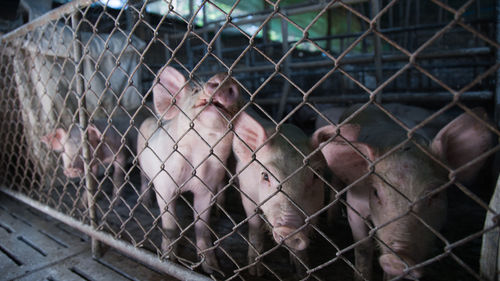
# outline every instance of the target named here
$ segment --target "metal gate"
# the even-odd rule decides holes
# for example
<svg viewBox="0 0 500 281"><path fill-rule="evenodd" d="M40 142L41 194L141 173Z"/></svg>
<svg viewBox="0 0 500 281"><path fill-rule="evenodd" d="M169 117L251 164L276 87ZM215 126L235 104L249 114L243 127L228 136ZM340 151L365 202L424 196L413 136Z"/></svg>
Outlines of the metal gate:
<svg viewBox="0 0 500 281"><path fill-rule="evenodd" d="M495 154L498 150L498 29L498 2L486 0L454 1L422 0L264 1L130 1L116 9L104 1L76 0L61 6L1 37L0 126L1 190L92 236L93 255L100 256L102 243L112 246L156 269L182 279L289 280L293 279L344 280L355 277L361 280L399 279L448 280L498 280L498 205L492 196L497 174ZM407 155L413 150L426 159L410 176L433 188L412 197L401 183L407 176L407 162L393 159ZM364 115L388 125L366 137L389 147L382 148L363 141ZM423 235L409 232L407 241L388 238L409 221ZM371 188L365 197L369 214L351 200L362 188ZM451 157L437 148L436 140L445 143L443 150L461 144ZM406 207L403 211L389 210L389 196ZM398 213L381 223L377 217L378 203L386 214ZM357 237L357 219L366 233ZM334 153L348 147L349 158ZM361 166L349 167L349 160L358 159ZM424 248L418 260L410 256ZM359 106L341 114L355 102ZM456 124L473 124L471 130ZM428 167L431 174L419 176ZM273 217L279 205L282 213ZM391 175L402 166L403 172ZM371 260L370 250L377 258Z"/></svg>

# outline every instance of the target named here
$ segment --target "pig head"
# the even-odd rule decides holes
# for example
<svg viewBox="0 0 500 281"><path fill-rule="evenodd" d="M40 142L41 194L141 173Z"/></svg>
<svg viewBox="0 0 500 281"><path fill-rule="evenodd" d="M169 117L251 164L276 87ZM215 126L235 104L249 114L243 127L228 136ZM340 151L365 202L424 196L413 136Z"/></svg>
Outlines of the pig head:
<svg viewBox="0 0 500 281"><path fill-rule="evenodd" d="M268 226L276 243L282 243L304 262L307 262L306 250L310 242L309 238L310 224L316 222L317 216L311 216L323 206L323 182L318 177L322 172L326 163L320 153L310 156L311 150L309 138L298 128L292 125L284 124L280 127L279 133L274 134L274 128L270 127L266 128L258 121L245 112L241 112L237 117L234 128L233 150L237 159L237 171L243 206L249 221L249 240L253 247L249 247L248 252L249 263L254 263L257 256L263 252L263 244L262 229L263 221L256 212L260 209L268 222ZM263 269L260 263L250 269L250 273L254 275L263 275ZM300 264L294 259L296 266Z"/></svg>
<svg viewBox="0 0 500 281"><path fill-rule="evenodd" d="M112 126L106 129L107 123L102 120L97 120L94 125L90 124L87 128L87 133L90 151L92 159L90 165L91 171L96 178L97 176L99 164L113 164L114 169L113 176L114 194L116 198L124 182L124 169L126 162L126 157L122 149L120 149L121 143L119 135ZM64 174L70 178L80 178L84 176L84 164L82 152L82 140L81 131L77 126L73 126L69 131L59 128L41 138L41 141L47 145L51 149L60 153L63 160Z"/></svg>
<svg viewBox="0 0 500 281"><path fill-rule="evenodd" d="M474 109L471 115L464 113L442 128L430 144L423 138L418 135L413 135L413 140L406 143L407 133L379 109L374 106L369 106L351 119L348 123L338 126L329 125L318 129L313 136L313 142L321 148L329 167L344 183L350 185L347 193L348 211L348 219L355 241L365 240L355 248L356 267L362 274L364 278L371 278L372 267L373 243L371 239L367 239L369 231L366 221L371 220L376 231L376 239L380 247L379 264L389 277L402 276L409 278L420 278L423 273L421 262L427 258L435 236L431 231L439 231L445 219L447 202L445 188L451 184L449 171L458 169L474 159L476 163L456 173L456 180L463 182L471 180L481 167L485 159L476 159L492 147L492 135L484 121L486 115L483 109ZM347 116L356 111L357 107L347 111Z"/></svg>
<svg viewBox="0 0 500 281"><path fill-rule="evenodd" d="M181 73L172 67L167 66L161 70L153 87L153 94L155 110L161 121L147 119L141 126L138 138L138 150L139 162L143 173L152 181L158 205L162 214L162 249L171 259L175 259L178 237L177 230L178 220L175 213L175 203L179 193L192 192L194 196L193 203L197 251L206 258L202 266L208 274L219 267L213 248L210 231L208 227L211 207L217 190L224 178L226 161L231 152L233 134L228 127L229 121L240 108L239 88L234 80L225 74L218 74L209 79L204 85L190 85ZM143 181L143 196L149 183Z"/></svg>

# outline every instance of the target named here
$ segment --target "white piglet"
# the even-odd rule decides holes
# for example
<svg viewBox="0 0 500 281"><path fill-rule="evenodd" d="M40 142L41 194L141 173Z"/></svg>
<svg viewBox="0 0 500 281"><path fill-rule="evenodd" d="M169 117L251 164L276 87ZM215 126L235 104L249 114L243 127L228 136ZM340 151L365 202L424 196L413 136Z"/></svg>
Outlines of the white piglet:
<svg viewBox="0 0 500 281"><path fill-rule="evenodd" d="M138 148L139 161L142 171L153 183L157 201L161 214L163 236L162 243L162 250L170 253L170 258L175 259L178 217L176 218L175 205L178 194L185 192L192 192L194 196L193 203L195 224L196 244L199 254L206 258L202 266L205 272L210 273L219 266L214 250L207 250L212 244L210 231L208 227L213 197L224 178L226 161L231 152L233 133L229 130L228 122L240 107L239 90L234 80L225 74L218 74L212 77L203 86L190 86L184 76L172 67L167 66L159 72L157 83L153 87L154 108L156 112L162 119L160 127L157 122L146 121L140 130Z"/></svg>
<svg viewBox="0 0 500 281"><path fill-rule="evenodd" d="M91 157L92 157L90 165L91 171L94 177L98 177L99 166L103 166L106 170L111 163L114 168L112 179L113 181L113 192L115 197L114 202L118 202L119 191L122 187L124 180L126 161L126 156L124 152L121 148L121 138L119 133L112 125L107 128L108 124L105 120L97 120L93 124L89 124L87 128L87 134ZM69 131L62 128L57 128L52 132L42 137L41 141L47 145L51 149L60 153L63 161L64 173L68 178L84 178L84 163L82 151L82 132L78 126L73 125ZM81 202L86 204L86 193L83 193Z"/></svg>
<svg viewBox="0 0 500 281"><path fill-rule="evenodd" d="M237 159L237 171L243 206L249 221L249 242L254 246L248 248L248 255L249 263L254 263L256 258L262 253L264 247L262 228L264 222L257 213L257 209L261 210L267 221L276 243L282 243L293 252L302 262L307 263L306 250L310 244L309 235L311 230L310 223L317 222L317 216L313 216L323 205L323 181L316 176L321 174L326 164L322 155L318 153L305 160L312 151L309 139L299 128L289 124L285 124L280 127L279 133L274 134L275 128L271 126L264 126L246 112L241 112L235 121L234 131L233 150ZM250 268L250 275L263 275L263 266L259 263ZM294 259L298 272L303 272L302 266ZM306 224L306 218L311 219Z"/></svg>
<svg viewBox="0 0 500 281"><path fill-rule="evenodd" d="M483 165L485 158L478 158L492 147L492 135L487 126L485 110L478 108L472 111L475 115L464 113L442 128L430 143L418 133L413 134L413 142L406 142L409 134L376 106L369 106L359 113L355 113L360 106L354 106L345 112L344 117L353 116L349 122L341 126L328 125L317 130L313 137L313 142L321 147L329 167L345 184L352 185L347 192L348 219L355 241L363 241L356 246L355 251L356 266L363 276L356 275L356 280L370 279L372 272L372 262L374 246L372 239L366 239L371 232L366 221L370 220L375 228L380 251L379 263L387 277L420 278L424 275L423 266L431 251L435 235L431 229L438 232L445 220L447 205L446 191L440 188L445 187L449 181L449 172L430 157L438 159L452 169L457 169L472 161L476 162L455 175L458 181L470 181ZM369 161L373 162L372 169ZM398 149L393 148L400 145Z"/></svg>

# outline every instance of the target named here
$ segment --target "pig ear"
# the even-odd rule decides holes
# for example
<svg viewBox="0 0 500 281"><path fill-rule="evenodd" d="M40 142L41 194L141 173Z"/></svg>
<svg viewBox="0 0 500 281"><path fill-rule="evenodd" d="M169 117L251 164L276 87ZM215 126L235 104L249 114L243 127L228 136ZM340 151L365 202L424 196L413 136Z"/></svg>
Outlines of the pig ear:
<svg viewBox="0 0 500 281"><path fill-rule="evenodd" d="M237 157L241 160L247 162L251 161L252 153L264 143L268 137L264 128L261 124L248 114L245 112L241 112L234 122L234 131L236 135L233 139L233 150Z"/></svg>
<svg viewBox="0 0 500 281"><path fill-rule="evenodd" d="M362 176L367 171L368 163L357 151L341 138L336 137L321 149L324 155L329 167L333 172L337 176L344 182L351 182ZM360 130L359 125L349 124L340 127L340 134L363 154L367 156L372 161L376 159L377 157L374 149L368 145L357 141ZM337 135L337 126L329 125L319 129L314 133L312 141L313 145L319 146L324 142Z"/></svg>
<svg viewBox="0 0 500 281"><path fill-rule="evenodd" d="M476 108L472 110L478 117L484 120L483 122L466 113L462 114L452 121L442 129L441 129L432 142L431 149L434 153L449 164L451 168L456 169L466 164L482 154L491 148L493 144L492 134L485 124L488 122L487 114L483 108ZM458 175L458 180L466 182L472 180L486 160L485 158L465 170Z"/></svg>
<svg viewBox="0 0 500 281"><path fill-rule="evenodd" d="M99 129L98 129L93 125L89 124L88 127L87 133L88 135L88 139L91 146L95 148L99 143L102 135Z"/></svg>
<svg viewBox="0 0 500 281"><path fill-rule="evenodd" d="M57 128L54 132L48 134L42 137L41 140L44 143L50 148L55 151L59 152L63 150L63 146L64 146L63 142L66 136L66 132L65 130L61 128Z"/></svg>
<svg viewBox="0 0 500 281"><path fill-rule="evenodd" d="M154 105L156 113L164 118L164 119L169 120L175 117L179 112L179 102L183 97L185 91L185 87L186 80L184 76L178 71L174 67L166 66L161 72L158 76L155 84L153 88L153 93ZM175 96L176 104L172 106L172 101Z"/></svg>

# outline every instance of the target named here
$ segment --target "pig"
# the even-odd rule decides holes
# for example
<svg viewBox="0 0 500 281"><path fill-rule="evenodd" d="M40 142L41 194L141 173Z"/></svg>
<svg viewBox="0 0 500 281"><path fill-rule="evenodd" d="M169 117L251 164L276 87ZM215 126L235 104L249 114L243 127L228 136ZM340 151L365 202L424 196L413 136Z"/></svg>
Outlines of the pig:
<svg viewBox="0 0 500 281"><path fill-rule="evenodd" d="M144 120L139 127L139 131L137 135L137 145L136 147L137 151L137 155L141 155L141 154L147 147L148 141L158 128L159 130L158 119L155 117L149 117ZM140 189L141 193L139 198L139 202L145 203L147 207L152 207L153 194L148 186L151 180L141 171L141 187Z"/></svg>
<svg viewBox="0 0 500 281"><path fill-rule="evenodd" d="M425 120L435 112L429 109L425 108L397 103L384 103L384 108L399 119L403 123L407 126L413 127ZM452 114L441 114L433 118L421 128L417 130L418 134L428 139L437 134L437 132L453 119ZM322 117L317 117L315 125L316 129L327 125L331 122L338 123L339 120L348 107L333 106L335 107L329 107L321 110L321 112L329 121Z"/></svg>
<svg viewBox="0 0 500 281"><path fill-rule="evenodd" d="M126 155L121 148L121 138L119 133L111 125L108 129L106 120L98 120L93 124L89 124L87 130L90 152L92 159L90 165L92 174L97 177L98 171L100 165L112 164L114 168L112 179L113 183L113 193L115 198L119 197L119 192L124 182L124 170L126 163ZM82 151L82 140L80 128L75 125L68 131L62 128L57 128L52 132L42 137L41 141L51 149L62 154L64 173L68 178L82 178L84 175L84 165ZM86 202L85 192L81 201ZM116 198L113 202L117 203Z"/></svg>
<svg viewBox="0 0 500 281"><path fill-rule="evenodd" d="M244 111L238 115L234 125L233 151L237 161L236 168L243 207L248 219L248 240L253 246L248 248L248 263L254 263L259 254L263 252L264 243L262 230L264 222L256 212L260 209L265 217L269 228L276 243L283 243L301 260L307 264L306 250L310 242L309 233L311 229L310 224L315 224L318 217L312 215L323 207L323 183L320 177L326 165L325 161L320 152L310 156L312 149L309 138L296 126L289 124L280 125L279 133L275 131L275 127L264 125L251 115ZM249 274L262 276L264 268L258 263L249 269ZM303 276L304 271L298 260L293 259L298 273ZM293 146L287 140L292 142Z"/></svg>
<svg viewBox="0 0 500 281"><path fill-rule="evenodd" d="M360 105L347 109L341 120L350 119L338 126L330 125L318 129L313 136L313 144L321 149L326 159L328 166L349 188L347 192L348 218L354 240L361 243L355 247L355 264L362 276L358 275L356 279L371 278L372 270L373 240L369 238L369 228L365 220L372 220L381 254L378 260L387 277L402 276L406 278L420 278L424 272L420 262L424 261L432 248L434 234L422 222L438 232L445 220L447 203L445 189L454 175L430 157L436 158L453 171L480 156L492 147L492 134L488 128L484 109L476 108L471 112L474 116L464 113L443 127L430 143L416 132L413 136L413 141L405 142L408 133L377 107L373 105L368 106L359 113L354 113ZM456 180L463 182L470 181L485 162L484 156L465 169L456 174ZM421 150L429 151L429 155ZM389 151L398 145L397 149Z"/></svg>
<svg viewBox="0 0 500 281"><path fill-rule="evenodd" d="M140 132L137 136L137 156L146 148L146 144L153 134L159 127L157 124L159 120L155 117L149 117L144 120L141 124L139 131ZM139 201L143 203L148 207L152 207L153 194L148 186L150 181L144 173L141 173L141 187L140 189L141 193ZM219 192L223 189L226 184L222 180L217 189L218 195L216 199L218 205L223 206L225 199L225 192ZM231 169L231 164L228 162L227 166L230 170L234 171L234 169ZM217 212L216 215L218 216L222 215ZM230 160L231 158L227 159Z"/></svg>
<svg viewBox="0 0 500 281"><path fill-rule="evenodd" d="M217 190L224 178L226 162L231 152L233 135L229 127L231 119L241 106L239 87L233 79L225 74L218 74L212 77L203 85L189 85L183 75L173 67L166 66L159 73L153 88L153 102L156 113L161 117L160 122L149 119L140 128L138 148L138 158L142 172L152 181L156 195L156 200L161 211L162 237L162 249L171 260L175 260L176 253L177 225L175 206L176 199L181 192L192 192L195 224L196 245L200 255L205 257L202 267L205 272L210 273L218 269L218 262L214 252L209 229L210 213ZM143 183L143 189L147 188L147 182Z"/></svg>

